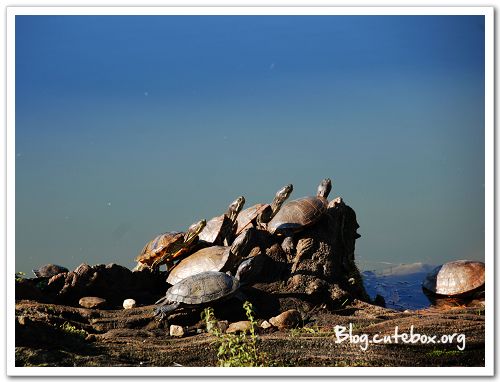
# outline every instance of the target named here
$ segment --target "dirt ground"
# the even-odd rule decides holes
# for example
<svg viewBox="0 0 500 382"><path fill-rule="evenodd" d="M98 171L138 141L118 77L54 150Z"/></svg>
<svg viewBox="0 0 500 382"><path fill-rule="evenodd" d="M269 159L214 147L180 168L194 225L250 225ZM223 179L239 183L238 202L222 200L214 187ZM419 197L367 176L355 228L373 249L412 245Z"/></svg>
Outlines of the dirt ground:
<svg viewBox="0 0 500 382"><path fill-rule="evenodd" d="M457 307L445 309L429 308L424 310L400 312L372 305L357 300L348 306L334 311L319 308L309 313L300 327L281 331L274 327L266 329L259 328L257 350L269 366L331 366L484 366L485 353L484 334L485 324L483 307ZM182 338L170 337L167 323L159 323L153 316L153 306L144 306L126 310L98 310L21 300L16 303L16 366L136 366L140 367L199 366L218 366L216 338L204 330L204 321L194 321L185 327L186 333ZM414 343L404 343L404 333L413 336ZM454 333L458 333L447 344L441 342ZM376 339L385 337L386 343L372 343ZM196 311L191 317L200 317ZM349 325L353 332L349 338ZM182 313L176 319L181 321Z"/></svg>

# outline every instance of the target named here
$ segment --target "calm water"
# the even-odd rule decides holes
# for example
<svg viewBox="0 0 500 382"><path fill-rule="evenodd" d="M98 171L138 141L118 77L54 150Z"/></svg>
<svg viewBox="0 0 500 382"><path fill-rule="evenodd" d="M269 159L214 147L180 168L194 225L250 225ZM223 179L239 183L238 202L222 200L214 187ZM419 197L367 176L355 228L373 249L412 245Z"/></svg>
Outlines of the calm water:
<svg viewBox="0 0 500 382"><path fill-rule="evenodd" d="M421 286L428 272L434 269L435 265L424 264L420 263L404 264L396 265L377 270L371 271L366 270L362 274L365 288L370 297L373 298L378 294L384 298L387 307L398 310L415 309L420 309L425 308L431 305L430 301L424 293Z"/></svg>
<svg viewBox="0 0 500 382"><path fill-rule="evenodd" d="M16 271L30 272L32 268L52 261L72 269L81 263L118 263L132 268L138 251L159 232L184 229L195 221L220 214L238 195L245 195L248 205L270 201L278 188L292 182L295 189L291 199L312 194L323 177L333 178L332 198L340 195L356 211L362 237L357 242L356 258L362 270L372 270L372 262L437 264L461 258L484 260L484 21L482 17L454 16L433 17L329 16L301 17L165 17L17 16L16 21L16 158L16 200Z"/></svg>

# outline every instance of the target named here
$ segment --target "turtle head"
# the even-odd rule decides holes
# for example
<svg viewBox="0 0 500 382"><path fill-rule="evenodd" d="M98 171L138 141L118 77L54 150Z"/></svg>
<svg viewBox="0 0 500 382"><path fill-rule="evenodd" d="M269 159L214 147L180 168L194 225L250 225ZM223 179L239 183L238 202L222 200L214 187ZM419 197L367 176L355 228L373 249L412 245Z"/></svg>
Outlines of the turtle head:
<svg viewBox="0 0 500 382"><path fill-rule="evenodd" d="M275 196L275 200L279 202L280 205L289 197L293 190L293 185L291 184L289 184L283 187L279 190L278 191Z"/></svg>
<svg viewBox="0 0 500 382"><path fill-rule="evenodd" d="M282 205L290 195L291 194L293 190L293 186L292 184L288 184L280 189L281 190L278 190L275 196L271 205L272 209L272 215L270 219L268 220L271 220L274 215L278 212Z"/></svg>
<svg viewBox="0 0 500 382"><path fill-rule="evenodd" d="M330 178L326 178L322 180L318 187L317 192L317 196L320 197L327 198L332 188L332 183Z"/></svg>
<svg viewBox="0 0 500 382"><path fill-rule="evenodd" d="M250 241L253 230L252 228L246 230L236 237L236 238L233 242L230 248L231 253L239 257L243 257L243 252L245 248L246 248Z"/></svg>
<svg viewBox="0 0 500 382"><path fill-rule="evenodd" d="M242 209L245 202L245 198L242 196L240 196L230 204L226 213L226 214L231 221L235 221L239 213Z"/></svg>
<svg viewBox="0 0 500 382"><path fill-rule="evenodd" d="M188 229L184 237L184 242L185 244L189 244L193 242L195 240L206 225L207 222L204 218L196 223L192 224Z"/></svg>
<svg viewBox="0 0 500 382"><path fill-rule="evenodd" d="M249 279L255 268L254 266L255 262L255 257L251 257L251 258L244 260L239 266L236 273L235 278L239 280L241 284L245 284L246 279Z"/></svg>

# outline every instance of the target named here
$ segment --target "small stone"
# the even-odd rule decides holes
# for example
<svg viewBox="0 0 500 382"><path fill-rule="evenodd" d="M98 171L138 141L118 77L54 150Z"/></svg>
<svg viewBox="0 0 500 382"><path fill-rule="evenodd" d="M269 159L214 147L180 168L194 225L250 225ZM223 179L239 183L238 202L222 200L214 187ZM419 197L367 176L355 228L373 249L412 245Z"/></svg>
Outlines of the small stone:
<svg viewBox="0 0 500 382"><path fill-rule="evenodd" d="M135 307L136 307L136 301L133 299L125 299L123 303L123 308L126 309L131 309Z"/></svg>
<svg viewBox="0 0 500 382"><path fill-rule="evenodd" d="M79 301L79 305L83 307L91 309L103 307L106 303L106 300L102 298L96 297L82 297Z"/></svg>
<svg viewBox="0 0 500 382"><path fill-rule="evenodd" d="M343 200L342 197L337 197L329 202L328 207L329 208L334 208L338 206L339 205L343 204Z"/></svg>
<svg viewBox="0 0 500 382"><path fill-rule="evenodd" d="M27 325L29 322L30 321L29 318L23 315L17 317L17 320L20 325Z"/></svg>
<svg viewBox="0 0 500 382"><path fill-rule="evenodd" d="M278 327L279 330L294 328L299 326L302 320L301 313L294 309L286 311L275 317L270 318L269 321L272 325Z"/></svg>
<svg viewBox="0 0 500 382"><path fill-rule="evenodd" d="M198 328L197 330L196 328L196 333L199 334L201 334L205 332L204 329Z"/></svg>
<svg viewBox="0 0 500 382"><path fill-rule="evenodd" d="M273 326L266 320L265 320L261 323L260 327L261 325L261 328L266 329L270 328L271 327Z"/></svg>
<svg viewBox="0 0 500 382"><path fill-rule="evenodd" d="M231 333L236 334L234 333L248 332L251 330L252 324L250 321L239 321L230 324L226 331L226 333L230 334Z"/></svg>
<svg viewBox="0 0 500 382"><path fill-rule="evenodd" d="M176 337L180 337L184 336L185 333L183 327L178 325L171 325L169 329L170 336Z"/></svg>

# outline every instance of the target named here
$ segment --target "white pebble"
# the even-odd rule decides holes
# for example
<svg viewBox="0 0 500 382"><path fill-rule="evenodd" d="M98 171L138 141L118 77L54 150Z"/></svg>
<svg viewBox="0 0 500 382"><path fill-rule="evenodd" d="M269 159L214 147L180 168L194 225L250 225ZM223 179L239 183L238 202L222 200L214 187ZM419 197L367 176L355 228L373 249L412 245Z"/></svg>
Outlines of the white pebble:
<svg viewBox="0 0 500 382"><path fill-rule="evenodd" d="M131 309L135 307L136 307L136 301L133 299L125 299L123 303L123 308L126 309Z"/></svg>
<svg viewBox="0 0 500 382"><path fill-rule="evenodd" d="M175 325L171 325L169 330L170 336L181 337L184 335L184 330L182 326Z"/></svg>
<svg viewBox="0 0 500 382"><path fill-rule="evenodd" d="M269 322L265 320L265 322L264 320L261 324L261 328L262 328L266 329L271 327L272 326Z"/></svg>

